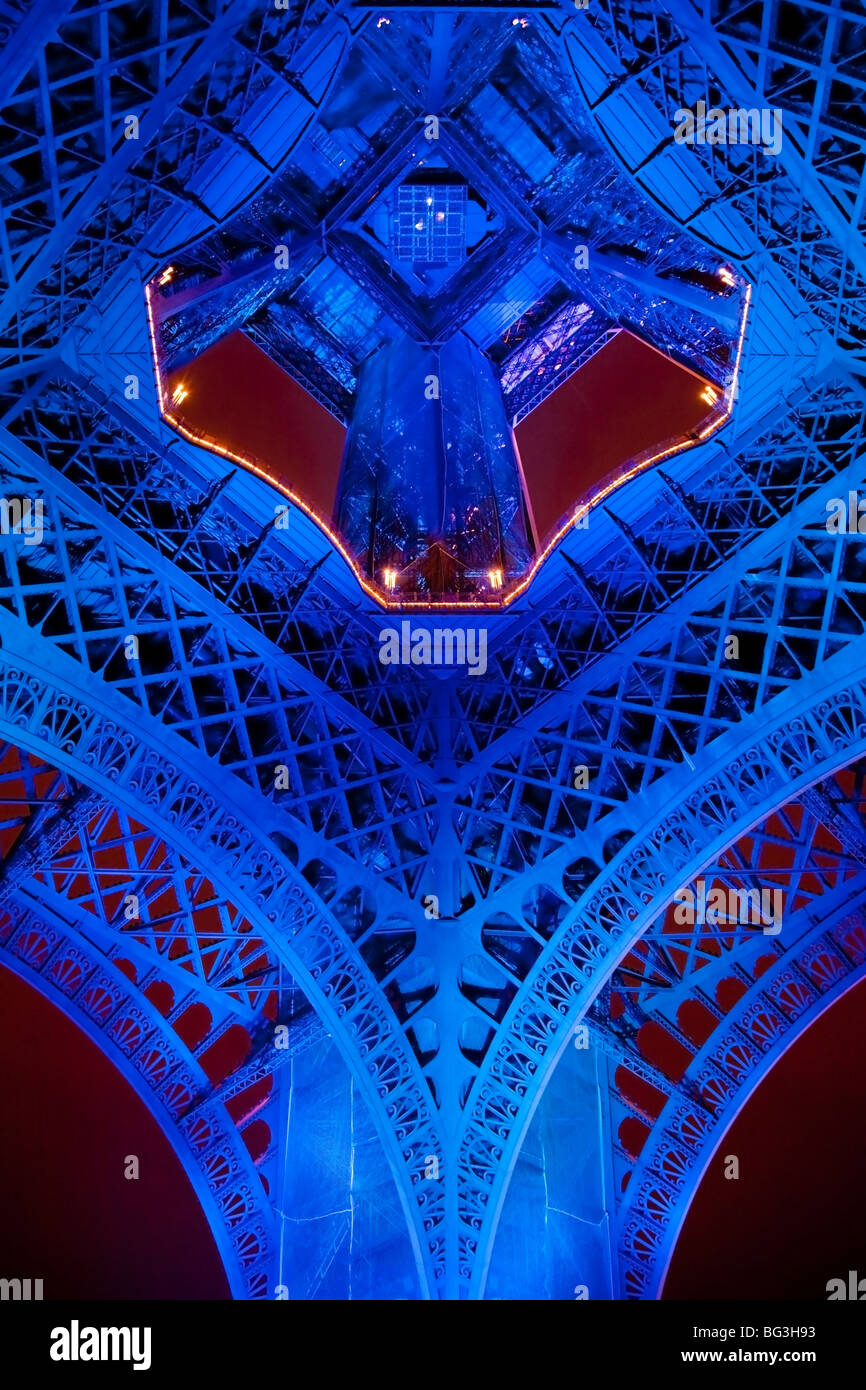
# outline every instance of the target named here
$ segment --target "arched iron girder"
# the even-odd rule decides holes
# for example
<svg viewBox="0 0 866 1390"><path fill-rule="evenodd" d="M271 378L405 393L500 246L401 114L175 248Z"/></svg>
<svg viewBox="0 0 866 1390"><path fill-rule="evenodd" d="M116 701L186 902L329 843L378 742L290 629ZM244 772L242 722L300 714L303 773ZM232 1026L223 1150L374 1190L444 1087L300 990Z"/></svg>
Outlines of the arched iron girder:
<svg viewBox="0 0 866 1390"><path fill-rule="evenodd" d="M199 1064L173 1031L110 958L47 905L11 901L0 919L0 962L41 993L96 1044L148 1108L175 1151L211 1229L234 1298L268 1298L274 1252L273 1219L257 1171L240 1135L219 1101L205 1101L189 1113L195 1099L206 1096L210 1085Z"/></svg>
<svg viewBox="0 0 866 1390"><path fill-rule="evenodd" d="M842 662L830 662L822 680L795 682L774 701L773 712L744 721L735 742L704 761L699 773L683 769L659 785L638 833L632 834L562 920L552 940L523 982L482 1066L467 1107L467 1121L461 1144L461 1164L473 1178L463 1202L464 1241L476 1255L474 1297L480 1297L501 1207L520 1145L553 1067L603 984L682 885L690 882L751 827L758 824L800 790L810 786L866 751L866 644L861 640Z"/></svg>
<svg viewBox="0 0 866 1390"><path fill-rule="evenodd" d="M745 541L768 565L791 524L778 525L781 511L794 507L794 517L820 519L828 498L863 481L855 458L863 409L845 388L822 387L799 429L788 422L778 434L753 440L746 459L749 472L768 456L777 460L778 483L768 462L764 487L722 459L717 480L703 479L691 499L659 480L652 485L652 505L661 509L644 540L624 539L610 518L596 576L584 566L544 617L528 612L522 633L506 624L491 628L491 672L481 683L466 677L455 683L448 726L457 754L459 792L475 786L474 802L490 793L476 773L487 764L509 766L516 750L527 747L526 731L556 726L556 716L570 708L575 696L619 669L618 653L645 650L654 633L670 633L670 613L682 608L688 588L700 599L720 593L746 562ZM210 525L196 538L188 504L177 520L178 534L186 537L187 553L161 561L152 548L109 519L30 454L9 441L6 485L57 497L65 527L72 508L82 539L98 531L160 576L160 611L166 607L165 588L168 583L200 617L199 631L217 626L236 633L240 643L253 643L274 673L308 699L311 719L322 725L318 699L329 689L331 702L355 735L352 776L378 777L365 748L378 735L369 718L354 713L356 674L377 667L370 709L375 724L388 730L378 746L401 781L407 841L430 844L425 822L435 745L430 745L431 688L441 685L413 672L380 667L375 639L379 616L353 621L350 646L340 639L341 614L314 600L279 600L277 643L292 654L278 659L272 638L263 642L250 627L273 632L273 624L249 610L231 619L217 589L208 605L199 589L173 576L188 563L194 580L203 583L201 549L210 542ZM194 713L190 682L195 666L214 671L214 662L202 663L194 646L181 660L178 640L169 659L189 670L178 678L187 707ZM378 815L385 824L376 849L416 877L421 854L413 862L397 849L384 807ZM710 559L712 572L683 584L682 557L690 551ZM57 585L75 584L76 552L51 562ZM240 751L249 743L236 695L227 710ZM260 780L259 767L275 760L249 755L232 760L246 778ZM297 646L300 635L320 629L305 660ZM391 738L398 725L406 745L422 749L414 761ZM392 702L399 688L400 702L410 701L409 722L401 722ZM337 797L346 779L335 766L327 783ZM115 612L123 614L117 577L109 566L108 584L116 590ZM671 545L670 579L652 577L664 574L663 544ZM79 651L97 639L87 631L75 638ZM352 845L352 820L343 813L345 844ZM132 698L142 699L141 685L130 679L126 687ZM71 530L58 544L79 546L83 541ZM96 493L109 505L113 489L102 483ZM714 518L714 527L702 537L700 517ZM125 489L124 522L135 494ZM622 586L622 615L617 612L616 586ZM726 498L720 489L726 475L731 489ZM34 444L54 453L48 438ZM15 607L21 612L22 596L15 590ZM323 768L329 741L323 736ZM90 496L94 488L78 473ZM607 665L594 667L606 652Z"/></svg>
<svg viewBox="0 0 866 1390"><path fill-rule="evenodd" d="M731 1080L748 1082L749 1066L768 1049L784 1043L780 1035L809 1002L844 979L866 957L866 933L860 912L866 869L866 831L862 816L866 765L860 760L794 797L702 871L705 891L725 890L730 909L692 925L683 924L681 907L658 918L614 972L587 1017L594 1043L610 1061L609 1144L613 1164L612 1185L621 1227L628 1212L630 1237L620 1239L621 1262L634 1293L660 1274L650 1232L669 1222L675 1226L686 1207L679 1205L682 1173L700 1149L697 1137L726 1122ZM658 1143L671 1137L664 1125L673 1113L689 1116L677 1129L689 1163L658 1152ZM776 917L768 936L754 913L755 899L743 900L747 889ZM664 1038L673 1040L673 1053L658 1052Z"/></svg>
<svg viewBox="0 0 866 1390"><path fill-rule="evenodd" d="M10 627L6 624L0 678L2 697L1 731L11 742L43 758L128 811L202 869L249 921L296 980L335 1041L373 1114L401 1199L416 1256L423 1297L435 1288L429 1245L423 1249L417 1232L423 1218L431 1227L437 1225L437 1192L419 1182L428 1155L442 1156L428 1091L406 1040L363 958L348 948L344 933L323 902L314 898L284 853L256 826L256 817L228 797L225 790L189 775L183 748L139 719L130 726L128 710L108 708L96 682L88 681L78 695L70 693L74 664L55 651L48 670L38 671L32 661L10 655Z"/></svg>
<svg viewBox="0 0 866 1390"><path fill-rule="evenodd" d="M676 1244L701 1181L724 1136L772 1068L814 1021L866 976L866 923L864 919L864 886L837 891L819 911L800 914L808 920L791 924L794 943L779 954L777 960L757 977L695 1055L657 1119L642 1150L617 1215L621 1297L648 1299L660 1297Z"/></svg>
<svg viewBox="0 0 866 1390"><path fill-rule="evenodd" d="M766 591L766 597L756 604L750 591L754 581L747 575L738 587L744 596L746 623L757 630L775 632L780 599L769 597L773 586L777 595L781 595L792 580L795 591L810 595L810 603L818 596L825 616L830 614L838 600L840 589L858 593L859 580L842 571L842 557L848 547L857 542L838 537L828 538L825 529L821 538L820 521L794 535L789 532L785 548L785 567L780 570L771 567L759 569L757 577ZM685 616L685 631L699 623L710 635L704 650L698 642L685 665L698 673L708 664L720 689L737 686L738 677L731 671L722 671L718 655L729 623L742 625L742 614L736 614L728 597L717 612L711 610ZM810 629L794 627L790 635L802 643L804 632L808 632L816 652L812 662L822 666L832 642L849 649L856 640L849 625L836 632L829 617L813 621ZM771 702L790 677L790 671L781 680L772 679L772 664L769 649L760 670L753 670L747 677L747 683L761 692L756 704ZM566 867L573 852L569 837L561 837L556 849L545 856L543 872L539 869L534 876L536 882L551 881L551 876ZM754 689L748 698L734 699L731 716L713 731L718 740L722 738L725 723L729 740L738 736L737 728L756 703ZM614 809L610 814L620 819L598 824L597 845L599 853L616 832L634 824L635 813ZM47 664L67 663L68 677L74 685L83 678L75 670L75 662L61 651L56 643L49 640L44 654ZM805 576L794 571L789 574L790 564L803 545L812 555L823 554L823 565L815 565ZM661 770L675 771L678 759L669 757L646 761L647 786L656 781ZM643 676L637 688L643 691L638 700L638 708L649 708L651 687ZM25 647L32 642L32 636L26 640L24 628L10 618L8 625L10 640L16 630ZM444 993L456 1001L455 982L449 975ZM207 781L217 775L203 764L201 773ZM95 676L87 681L88 690L100 687L100 681ZM502 903L512 906L510 889L501 894ZM777 645L791 639L785 636L783 623ZM656 709L663 710L667 700L655 700ZM633 746L623 766L634 760ZM255 799L253 793L245 792L251 807ZM61 528L60 539L66 542L66 530ZM86 647L85 632L90 630L88 624L81 632ZM474 914L480 922L481 908ZM92 550L86 553L87 560L92 557ZM668 662L671 672L676 663Z"/></svg>

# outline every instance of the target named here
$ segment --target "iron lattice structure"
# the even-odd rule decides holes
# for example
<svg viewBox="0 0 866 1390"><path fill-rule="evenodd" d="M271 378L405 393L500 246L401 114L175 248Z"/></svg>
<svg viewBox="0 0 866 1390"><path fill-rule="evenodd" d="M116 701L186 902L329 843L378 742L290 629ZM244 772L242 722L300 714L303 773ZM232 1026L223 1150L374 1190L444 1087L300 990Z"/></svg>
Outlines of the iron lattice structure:
<svg viewBox="0 0 866 1390"><path fill-rule="evenodd" d="M719 1136L786 1045L865 971L863 761L866 756L866 577L859 534L828 534L827 502L864 487L864 15L851 4L617 4L383 8L312 0L287 12L253 1L0 0L3 120L0 435L4 497L43 503L43 543L6 527L0 600L1 959L70 1015L111 1057L168 1133L210 1221L235 1297L563 1297L655 1298L687 1206ZM365 92L367 132L395 133L406 115L469 88L525 34L539 33L633 200L632 222L653 207L754 286L733 416L717 436L633 478L559 543L508 610L486 615L490 656L484 678L379 663L380 610L326 534L298 507L278 530L269 484L180 437L160 416L143 288L165 264L249 212L303 146L334 155L340 71L363 89L351 50L381 55ZM676 891L698 878L785 888L782 933L722 922L684 931L671 916ZM697 103L783 110L783 149L674 144L671 113ZM519 187L514 150L546 135L506 87L497 108L505 149L477 143L472 178ZM336 343L327 369L311 342L287 364L337 410L351 403L353 367ZM520 319L550 344L549 287L527 285ZM332 239L360 284L363 255L335 226ZM394 109L373 120L385 68ZM140 140L123 138L128 113L138 114ZM567 178L568 149L550 178ZM591 1046L572 1046L584 1021Z"/></svg>

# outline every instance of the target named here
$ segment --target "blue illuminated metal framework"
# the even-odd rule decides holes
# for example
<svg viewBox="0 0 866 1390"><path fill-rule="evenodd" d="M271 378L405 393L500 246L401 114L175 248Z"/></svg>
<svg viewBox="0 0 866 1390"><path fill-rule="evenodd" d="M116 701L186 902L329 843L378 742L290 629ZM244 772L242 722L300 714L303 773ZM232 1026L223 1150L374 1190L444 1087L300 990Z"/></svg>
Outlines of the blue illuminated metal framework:
<svg viewBox="0 0 866 1390"><path fill-rule="evenodd" d="M629 328L703 376L707 417L727 415L734 386L749 286L719 255L636 192L597 130L570 77L556 28L473 12L424 20L416 62L431 73L428 87L419 91L405 64L418 40L418 14L412 9L383 17L353 37L343 79L320 114L332 147L344 153L322 182L310 183L316 144L309 129L250 208L171 256L148 289L160 375L177 374L232 330L242 330L304 385L311 373L292 346L314 356L323 389L316 395L349 425L336 527L366 579L407 602L505 599L529 569L534 539L510 424L536 406L621 328ZM580 311L580 337L562 333L570 309ZM448 60L479 46L479 61L469 69ZM531 381L514 364L536 357ZM435 90L439 114L428 111Z"/></svg>
<svg viewBox="0 0 866 1390"><path fill-rule="evenodd" d="M452 265L461 263L466 255L466 186L462 184L452 185L402 184L398 190L397 217L394 240L395 255L400 259L423 264Z"/></svg>
<svg viewBox="0 0 866 1390"><path fill-rule="evenodd" d="M718 1137L784 1047L864 971L862 761L866 754L866 582L859 535L827 534L827 501L864 487L863 13L826 2L713 11L685 0L437 10L324 3L279 12L245 0L152 4L0 1L0 95L13 139L2 160L0 439L4 496L44 502L44 543L13 532L0 540L0 796L4 817L0 958L65 1010L113 1059L172 1139L210 1222L236 1298L566 1296L654 1298L690 1197ZM326 534L298 507L280 530L268 483L181 438L160 419L142 286L169 262L245 220L251 244L274 245L280 171L303 157L309 245L326 235L333 265L315 264L265 335L286 366L339 409L351 409L358 354L412 319L405 292L373 302L372 246L348 227L359 166L421 133L404 115L442 111L442 153L502 215L447 309L491 356L517 320L496 321L494 285L513 295L539 231L521 203L533 170L552 160L546 194L572 175L515 83L478 85L498 63L517 73L520 44L563 59L557 80L632 194L632 225L653 206L755 285L733 419L715 438L632 479L563 539L508 611L446 620L488 629L486 674L381 665L377 637L385 619ZM698 874L773 882L771 852L785 844L790 911L777 938L752 929L691 933L672 946L667 905ZM697 102L783 108L786 138L776 159L752 147L674 145L672 113ZM555 277L522 290L520 349L536 337L557 352ZM666 1077L637 1039L647 1020L666 1030L691 1057L680 1079ZM257 302L254 268L221 299L215 327ZM690 1023L696 1005L714 1025L701 1040ZM541 237L541 255L561 266L562 247ZM603 189L586 217L605 218ZM572 1046L584 1019L591 1046ZM628 1076L658 1097L650 1108Z"/></svg>

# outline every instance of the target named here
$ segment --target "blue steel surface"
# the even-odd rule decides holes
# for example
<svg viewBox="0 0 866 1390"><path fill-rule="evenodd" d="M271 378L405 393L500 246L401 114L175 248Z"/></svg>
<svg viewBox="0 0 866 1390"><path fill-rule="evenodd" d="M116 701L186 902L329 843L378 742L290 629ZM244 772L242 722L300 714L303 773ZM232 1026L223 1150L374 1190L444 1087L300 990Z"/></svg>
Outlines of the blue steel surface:
<svg viewBox="0 0 866 1390"><path fill-rule="evenodd" d="M863 974L863 759L866 754L866 587L860 534L828 534L827 503L865 487L863 10L852 4L695 5L689 0L431 9L315 1L284 11L252 1L0 0L3 147L0 156L0 457L4 497L44 504L41 544L8 527L0 540L0 794L10 834L0 884L0 955L95 1038L151 1107L191 1176L237 1298L431 1297L656 1298L686 1207L719 1136L789 1041ZM178 364L238 325L344 419L371 433L400 518L411 480L422 512L451 470L455 540L472 547L460 453L471 439L490 474L475 537L504 528L518 557L525 542L507 454L491 449L506 422L560 381L622 321L721 382L731 344L730 301L681 273L728 267L755 286L732 418L718 435L627 482L562 541L507 611L411 618L421 631L485 631L486 671L380 662L380 631L403 620L368 596L330 538L297 506L281 530L268 483L179 437L159 415L143 289L171 263L179 274L162 300L163 353ZM424 118L438 112L441 165L462 178L492 219L441 288L389 272L385 241L363 225L368 198L413 176L429 151ZM399 382L377 409L364 385L409 341L422 368L449 350L475 364L458 381L506 379L505 403L453 402L453 450L432 445L422 423L402 474L389 475L388 419L410 405ZM779 936L735 923L671 937L668 904L696 876L772 884L771 855L785 845L787 909ZM782 150L673 143L674 112L703 101L784 110ZM674 1081L637 1037L653 1019L691 1059ZM233 1028L246 1038L245 1060L213 1083L200 1058ZM655 1089L656 1113L638 1105L628 1074ZM696 1002L714 1025L702 1041L688 1030ZM731 978L743 987L736 1007L721 1007L718 987ZM183 1016L198 1004L204 1031L190 1046ZM361 528L357 496L343 491L346 528ZM291 268L275 271L272 248L286 241ZM574 268L573 244L589 246L589 273ZM639 1153L623 1122L632 1117L645 1129Z"/></svg>
<svg viewBox="0 0 866 1390"><path fill-rule="evenodd" d="M303 385L310 384L309 356L318 366L315 395L351 426L341 490L359 516L338 509L337 529L364 573L381 587L385 570L397 573L389 588L406 597L485 597L526 573L533 545L524 516L523 484L499 395L511 422L525 416L624 326L706 377L722 392L735 370L746 281L731 277L722 257L673 220L628 179L600 136L568 73L558 25L472 11L455 16L392 12L352 34L339 81L328 90L319 121L302 127L290 156L235 218L171 256L171 280L160 274L153 287L156 347L162 371L178 370L232 330L243 329ZM429 581L424 557L446 554L454 577L444 590ZM457 502L437 452L459 453ZM562 333L568 309L582 316L581 337ZM466 71L458 60L480 39L477 62ZM492 404L487 356L503 383ZM428 77L424 84L406 69L407 53ZM381 440L369 429L371 409L382 415ZM534 361L531 382L514 358ZM431 494L417 510L418 486ZM401 441L383 448L396 430Z"/></svg>

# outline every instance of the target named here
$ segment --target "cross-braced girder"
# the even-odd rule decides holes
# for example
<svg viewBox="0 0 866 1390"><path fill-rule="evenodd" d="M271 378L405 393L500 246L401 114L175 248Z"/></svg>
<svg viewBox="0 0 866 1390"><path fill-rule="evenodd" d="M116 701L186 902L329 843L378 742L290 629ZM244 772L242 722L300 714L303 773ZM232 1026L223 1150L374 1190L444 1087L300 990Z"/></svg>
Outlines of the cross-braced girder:
<svg viewBox="0 0 866 1390"><path fill-rule="evenodd" d="M862 760L793 798L701 872L709 892L724 890L722 902L741 906L744 888L778 905L780 930L745 911L705 913L699 930L677 923L674 908L658 919L615 971L587 1017L594 1042L608 1058L617 1218L620 1297L658 1297L688 1204L722 1134L779 1056L813 1020L866 974L866 926L863 915L866 844Z"/></svg>
<svg viewBox="0 0 866 1390"><path fill-rule="evenodd" d="M862 963L857 887L862 852L849 789L832 776L863 744L864 588L860 536L828 533L827 503L863 488L863 228L862 17L836 5L739 7L722 16L682 0L530 14L527 47L621 173L654 229L671 219L682 232L641 276L630 248L622 294L644 304L691 236L754 283L733 417L719 436L631 480L562 539L509 610L486 617L490 656L484 677L382 666L376 644L383 617L325 533L296 507L280 532L269 485L177 437L159 417L142 285L176 253L207 277L280 228L280 172L316 158L329 177L294 179L293 245L301 247L297 318L326 345L304 356L280 313L254 330L337 413L350 410L356 362L393 312L418 330L404 286L383 290L375 248L352 239L353 197L436 96L455 117L449 155L513 223L428 326L466 328L504 367L554 333L567 276L562 241L603 223L597 204L583 225L566 216L581 160L532 104L509 16L463 13L449 39L432 13L378 26L371 10L316 1L288 14L247 4L43 5L0 7L10 35L0 74L13 141L1 169L4 344L1 477L5 495L45 502L44 544L6 535L2 547L3 731L13 748L2 883L7 957L74 1013L101 970L114 1007L136 1021L117 1023L122 1070L139 1088L185 1077L181 1109L152 1102L169 1134L206 1123L244 1193L252 1238L246 1254L206 1175L198 1187L238 1296L271 1296L285 1176L274 1154L285 1071L269 1034L284 1005L298 1057L335 1043L374 1120L414 1249L412 1296L480 1296L526 1129L577 1022L585 1015L611 1065L610 1114L651 1130L638 1156L617 1141L613 1168L633 1173L618 1213L620 1293L653 1297L708 1145L782 1044L856 977ZM699 871L737 888L774 883L760 855L788 853L797 932L765 947L776 960L756 976L762 942L665 930L665 902ZM672 116L697 102L781 107L786 139L776 161L755 147L674 145ZM340 64L357 36L371 64L353 157L341 155ZM537 265L515 322L484 318L502 252L509 277ZM676 1086L635 1043L647 1019L694 1055ZM247 1060L214 1084L198 1058L236 1026L248 1034ZM338 276L357 278L352 351L336 336ZM211 1029L192 1049L173 1031L181 1003L208 1009ZM305 1288L312 1297L345 1248L342 1227L318 1253ZM678 1012L695 1001L719 1027L695 1050ZM725 962L745 991L728 1012L708 989ZM526 169L537 141L557 166L538 198ZM336 266L319 302L305 282L328 242ZM613 1063L632 1070L663 1107L619 1086ZM259 1120L272 1128L253 1158L242 1133ZM135 106L141 139L124 139L123 118ZM124 925L124 899L137 899L137 930ZM694 1147L665 1149L677 1125ZM129 371L143 383L139 398L123 393ZM575 361L598 340L574 340Z"/></svg>

